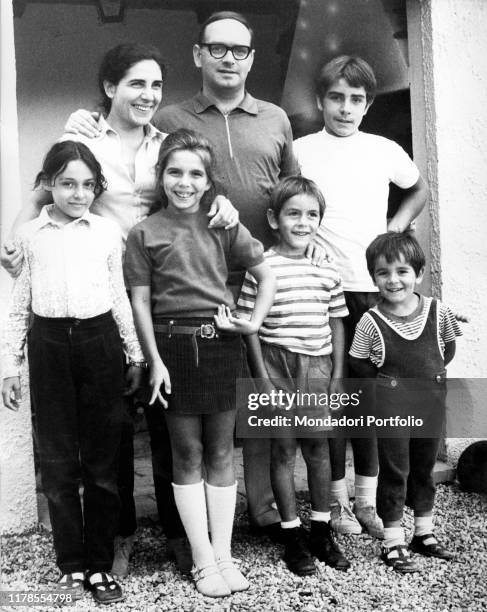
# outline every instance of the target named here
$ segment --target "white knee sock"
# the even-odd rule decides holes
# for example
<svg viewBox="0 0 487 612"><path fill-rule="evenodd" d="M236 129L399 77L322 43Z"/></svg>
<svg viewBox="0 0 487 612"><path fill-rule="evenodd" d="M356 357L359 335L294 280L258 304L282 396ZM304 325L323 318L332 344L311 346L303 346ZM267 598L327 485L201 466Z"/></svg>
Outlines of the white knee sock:
<svg viewBox="0 0 487 612"><path fill-rule="evenodd" d="M205 494L203 481L195 484L185 485L172 484L174 492L175 501L192 550L193 561L196 567L201 568L215 564L215 558L212 546L209 539L208 532L207 511Z"/></svg>
<svg viewBox="0 0 487 612"><path fill-rule="evenodd" d="M428 516L420 517L414 516L414 535L421 536L433 533L433 516Z"/></svg>
<svg viewBox="0 0 487 612"><path fill-rule="evenodd" d="M355 477L355 505L360 506L371 506L376 507L377 476L364 476L356 474Z"/></svg>
<svg viewBox="0 0 487 612"><path fill-rule="evenodd" d="M383 543L384 547L389 548L393 546L400 545L405 545L405 535L403 527L391 527L389 528L384 528L384 539Z"/></svg>
<svg viewBox="0 0 487 612"><path fill-rule="evenodd" d="M206 498L211 536L211 541L215 557L217 561L223 559L231 559L231 542L236 502L237 490L237 482L233 485L223 487L211 485L205 481Z"/></svg>
<svg viewBox="0 0 487 612"><path fill-rule="evenodd" d="M349 505L349 498L346 479L344 478L338 480L332 480L331 483L330 494L332 501L339 501L342 505L347 506Z"/></svg>

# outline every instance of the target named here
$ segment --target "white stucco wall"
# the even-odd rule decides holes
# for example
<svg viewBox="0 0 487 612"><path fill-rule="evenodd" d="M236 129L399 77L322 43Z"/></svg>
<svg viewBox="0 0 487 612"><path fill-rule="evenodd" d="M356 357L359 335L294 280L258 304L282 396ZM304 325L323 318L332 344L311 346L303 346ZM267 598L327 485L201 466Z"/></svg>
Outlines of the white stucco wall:
<svg viewBox="0 0 487 612"><path fill-rule="evenodd" d="M487 378L487 320L484 309L487 298L487 205L487 114L485 106L487 87L487 2L483 0L422 0L422 17L425 77L427 100L431 106L429 116L435 120L427 127L429 140L436 145L430 151L430 181L438 207L439 242L435 248L441 249L441 296L443 301L470 317L470 324L463 325L464 337L457 342L457 354L449 369L449 377ZM472 405L457 406L459 410L473 410L478 416L487 413L484 406L487 399L477 395ZM466 440L451 440L449 444L450 457L457 458L459 450L467 444ZM486 420L478 431L479 436L486 437L487 425Z"/></svg>

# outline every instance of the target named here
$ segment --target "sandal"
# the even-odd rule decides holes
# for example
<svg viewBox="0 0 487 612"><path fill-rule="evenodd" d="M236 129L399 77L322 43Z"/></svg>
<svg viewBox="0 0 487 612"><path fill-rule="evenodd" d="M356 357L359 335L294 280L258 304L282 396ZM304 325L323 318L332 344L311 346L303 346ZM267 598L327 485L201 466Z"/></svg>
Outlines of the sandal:
<svg viewBox="0 0 487 612"><path fill-rule="evenodd" d="M90 575L88 582L88 587L92 592L94 600L98 603L103 604L110 604L124 600L124 596L120 585L113 579L111 575L105 572L98 572Z"/></svg>
<svg viewBox="0 0 487 612"><path fill-rule="evenodd" d="M84 594L85 576L83 572L75 572L62 575L58 582L58 586L60 590L68 593L72 596L73 600L78 600L82 598Z"/></svg>
<svg viewBox="0 0 487 612"><path fill-rule="evenodd" d="M382 546L381 559L396 572L404 574L418 572L422 570L415 560L412 559L405 544L400 544L388 548Z"/></svg>
<svg viewBox="0 0 487 612"><path fill-rule="evenodd" d="M223 597L231 594L231 590L225 581L216 565L211 565L201 568L194 567L191 572L197 589L201 594L210 597Z"/></svg>
<svg viewBox="0 0 487 612"><path fill-rule="evenodd" d="M454 553L448 550L442 545L438 541L434 535L432 533L420 536L415 535L410 544L410 550L428 557L434 557L448 561L454 558Z"/></svg>
<svg viewBox="0 0 487 612"><path fill-rule="evenodd" d="M236 566L235 564L237 560L233 559L217 560L217 566L220 573L232 593L247 590L250 586L248 581Z"/></svg>

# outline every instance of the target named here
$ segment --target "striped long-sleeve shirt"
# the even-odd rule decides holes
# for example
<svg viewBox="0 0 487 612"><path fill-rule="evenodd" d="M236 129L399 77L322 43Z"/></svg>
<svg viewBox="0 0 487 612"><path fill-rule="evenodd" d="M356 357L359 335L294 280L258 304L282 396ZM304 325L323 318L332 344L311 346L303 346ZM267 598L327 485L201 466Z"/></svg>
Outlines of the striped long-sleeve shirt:
<svg viewBox="0 0 487 612"><path fill-rule="evenodd" d="M348 313L345 303L340 276L333 265L329 264L319 267L313 266L306 257L293 258L281 256L271 249L264 254L266 261L272 268L277 278L277 288L273 304L259 332L260 341L282 347L290 351L314 356L332 354L332 340L329 317L345 317ZM240 316L250 319L253 310L257 288L257 283L253 276L247 272L238 302L238 311Z"/></svg>

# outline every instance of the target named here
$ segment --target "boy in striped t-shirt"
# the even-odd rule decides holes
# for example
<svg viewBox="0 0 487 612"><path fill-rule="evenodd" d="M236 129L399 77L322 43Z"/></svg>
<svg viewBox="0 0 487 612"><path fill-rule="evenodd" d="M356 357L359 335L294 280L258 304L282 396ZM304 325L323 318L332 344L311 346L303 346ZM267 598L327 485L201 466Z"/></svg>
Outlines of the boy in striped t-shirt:
<svg viewBox="0 0 487 612"><path fill-rule="evenodd" d="M299 176L291 176L280 182L273 191L268 212L269 225L278 233L278 244L263 255L277 277L277 289L273 304L259 331L259 336L248 336L249 355L254 375L258 378L275 380L289 392L328 394L340 390L339 380L343 375L345 352L342 318L348 314L343 294L340 276L333 265L327 263L320 267L313 266L305 256L306 249L315 236L324 213L325 203L321 192L313 181ZM297 514L294 480L294 467L297 444L296 437L274 438L271 443L271 480L276 501L282 520L281 524L285 550L284 558L289 569L299 575L310 575L317 572L313 556L337 569L346 570L350 565L333 538L329 524L330 517L329 496L330 477L327 438L322 434L318 437L300 439L301 449L306 463L311 500L311 536L309 540ZM241 317L251 317L257 286L254 278L247 273L238 304Z"/></svg>
<svg viewBox="0 0 487 612"><path fill-rule="evenodd" d="M433 533L433 510L435 494L433 470L437 456L444 416L446 392L445 381L446 373L445 366L452 360L455 353L455 340L461 331L451 311L438 300L420 295L416 290L423 277L425 257L420 245L411 233L391 232L379 235L367 248L366 255L368 271L380 293L380 301L360 318L350 352L351 365L364 377L376 377L375 412L378 417L387 417L416 415L422 417L423 429L414 438L408 430L403 430L402 437L378 437L379 469L377 496L377 511L384 524L384 539L381 556L382 560L400 574L420 571L420 567L409 553L401 523L407 495L408 505L414 510L414 535L409 549L425 556L449 560L453 558L453 554L440 544Z"/></svg>

